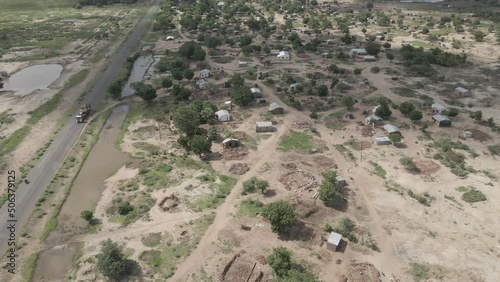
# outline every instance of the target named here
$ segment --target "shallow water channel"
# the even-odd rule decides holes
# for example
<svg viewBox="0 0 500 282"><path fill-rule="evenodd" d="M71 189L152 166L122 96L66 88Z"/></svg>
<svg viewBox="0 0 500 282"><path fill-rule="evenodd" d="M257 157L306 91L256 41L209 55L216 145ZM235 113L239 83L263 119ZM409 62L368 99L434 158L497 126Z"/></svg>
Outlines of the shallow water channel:
<svg viewBox="0 0 500 282"><path fill-rule="evenodd" d="M70 193L60 212L58 219L58 227L47 237L47 242L57 242L64 241L70 238L74 235L86 230L87 224L80 216L81 211L86 210L92 210L101 197L103 184L105 180L114 173L130 159L128 155L118 150L115 146L119 138L122 125L127 115L129 108L126 104L115 108L99 134L99 139L89 154L72 186ZM33 281L62 281L67 270L71 268L73 264L73 259L77 249L77 243L71 243L69 244L62 244L42 252L39 257L38 262Z"/></svg>
<svg viewBox="0 0 500 282"><path fill-rule="evenodd" d="M61 73L63 69L63 66L58 64L43 64L41 65L34 65L23 69L15 73L5 80L4 90L13 91L15 96L23 96L31 94L34 91L40 89L45 89L53 82L60 77Z"/></svg>
<svg viewBox="0 0 500 282"><path fill-rule="evenodd" d="M153 56L142 56L138 57L134 63L132 70L127 83L122 91L122 97L132 96L136 92L131 86L132 83L143 81L145 76L152 76L155 72L155 67L159 61L165 55L159 55Z"/></svg>

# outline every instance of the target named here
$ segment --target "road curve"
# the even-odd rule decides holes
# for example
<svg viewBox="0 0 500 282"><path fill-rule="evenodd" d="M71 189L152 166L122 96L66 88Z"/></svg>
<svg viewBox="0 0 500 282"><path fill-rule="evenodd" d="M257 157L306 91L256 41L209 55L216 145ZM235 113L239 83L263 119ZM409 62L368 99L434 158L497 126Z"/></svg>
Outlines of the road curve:
<svg viewBox="0 0 500 282"><path fill-rule="evenodd" d="M55 138L43 156L29 172L27 176L30 184L21 183L16 191L15 200L15 217L16 233L19 237L19 232L24 223L32 212L36 202L50 182L72 146L76 142L83 127L81 124L77 124L72 117ZM126 60L132 49L138 42L158 8L161 0L156 0L152 6L141 20L121 47L118 52L104 72L99 78L86 98L91 105L95 105L103 99L106 91L119 70ZM8 228L14 222L8 222L9 216L6 202L0 210L0 254L4 255L10 247L8 243L11 234ZM16 168L8 168L8 170L16 170L16 177L21 176ZM7 185L7 179L4 184Z"/></svg>

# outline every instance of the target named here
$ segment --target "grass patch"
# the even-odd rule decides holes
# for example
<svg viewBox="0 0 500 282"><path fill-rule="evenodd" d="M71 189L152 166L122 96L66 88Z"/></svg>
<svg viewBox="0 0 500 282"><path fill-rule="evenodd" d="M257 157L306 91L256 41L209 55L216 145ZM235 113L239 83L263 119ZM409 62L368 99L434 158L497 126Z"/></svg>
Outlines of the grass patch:
<svg viewBox="0 0 500 282"><path fill-rule="evenodd" d="M390 89L396 94L403 97L408 97L412 98L417 97L418 93L412 89L405 87L396 87Z"/></svg>
<svg viewBox="0 0 500 282"><path fill-rule="evenodd" d="M347 217L344 217L338 222L337 227L333 229L333 231L342 235L346 238L351 242L355 243L359 242L353 231L357 224Z"/></svg>
<svg viewBox="0 0 500 282"><path fill-rule="evenodd" d="M172 165L161 162L155 164L148 167L150 168L140 168L139 173L141 177L142 182L145 186L150 187L154 189L158 189L179 183L179 179L176 178L169 174L173 169Z"/></svg>
<svg viewBox="0 0 500 282"><path fill-rule="evenodd" d="M347 160L352 161L356 161L356 159L355 157L350 150L343 145L342 144L338 144L334 146Z"/></svg>
<svg viewBox="0 0 500 282"><path fill-rule="evenodd" d="M21 274L22 281L27 282L33 281L33 277L36 267L39 256L39 251L35 253L31 254L26 260L23 265L23 270Z"/></svg>
<svg viewBox="0 0 500 282"><path fill-rule="evenodd" d="M68 81L65 87L67 88L71 88L79 84L83 81L85 80L89 73L89 69L83 69L71 77Z"/></svg>
<svg viewBox="0 0 500 282"><path fill-rule="evenodd" d="M398 183L391 181L389 181L385 183L385 185L387 189L387 191L392 191L396 192L401 195L404 195L404 193L407 189Z"/></svg>
<svg viewBox="0 0 500 282"><path fill-rule="evenodd" d="M342 144L346 146L348 146L357 151L361 151L362 149L362 148L359 143L356 142L356 140L352 139L349 140Z"/></svg>
<svg viewBox="0 0 500 282"><path fill-rule="evenodd" d="M423 281L427 280L431 278L430 268L429 266L425 264L415 263L410 263L410 267L408 271L408 274L412 276L415 282Z"/></svg>
<svg viewBox="0 0 500 282"><path fill-rule="evenodd" d="M193 233L192 236L192 240L186 243L175 243L175 241L170 241L160 247L161 250L150 250L142 252L139 256L139 259L145 262L152 267L155 271L164 275L164 279L172 277L175 272L176 266L180 259L189 255L192 251L197 246L203 235L211 224L212 224L215 218L215 214L211 213L189 223L192 228Z"/></svg>
<svg viewBox="0 0 500 282"><path fill-rule="evenodd" d="M436 47L428 43L423 41L416 40L414 41L408 42L417 47L427 48L429 49L432 48Z"/></svg>
<svg viewBox="0 0 500 282"><path fill-rule="evenodd" d="M141 242L142 242L144 246L149 247L154 247L160 244L162 239L162 236L160 232L156 232L158 233L150 233L146 235L147 236L141 238Z"/></svg>
<svg viewBox="0 0 500 282"><path fill-rule="evenodd" d="M55 95L49 100L30 113L30 117L27 121L27 125L32 125L36 124L39 120L50 113L56 109L60 102L62 98L62 94L60 92Z"/></svg>
<svg viewBox="0 0 500 282"><path fill-rule="evenodd" d="M374 168L374 173L378 176L384 179L386 179L386 171L378 164L374 162L370 161L370 163Z"/></svg>
<svg viewBox="0 0 500 282"><path fill-rule="evenodd" d="M24 126L19 129L15 131L1 142L0 145L0 170L3 170L5 165L3 160L4 156L10 153L16 149L23 141L29 133L31 129L32 128L28 126Z"/></svg>
<svg viewBox="0 0 500 282"><path fill-rule="evenodd" d="M469 203L473 203L477 202L486 201L487 199L487 197L480 191L473 188L472 189L464 193L461 198L465 201Z"/></svg>
<svg viewBox="0 0 500 282"><path fill-rule="evenodd" d="M240 204L237 213L236 212L236 217L240 218L245 217L252 217L257 216L261 212L264 205L263 203L257 200L249 199L244 199Z"/></svg>
<svg viewBox="0 0 500 282"><path fill-rule="evenodd" d="M134 222L143 217L148 215L149 210L153 207L156 201L147 191L141 191L143 192L136 193L130 203L132 210L127 213L122 215L118 214L116 206L111 207L108 212L114 214L110 216L110 221L119 222L123 225L128 225Z"/></svg>
<svg viewBox="0 0 500 282"><path fill-rule="evenodd" d="M430 206L430 204L435 198L430 196L427 192L422 194L418 194L414 193L411 189L409 190L407 190L407 194L411 197L415 199L420 203L426 206Z"/></svg>
<svg viewBox="0 0 500 282"><path fill-rule="evenodd" d="M313 144L311 141L311 137L305 133L293 131L282 139L280 141L278 144L278 149L282 151L287 152L293 150L299 152L311 152L313 149Z"/></svg>
<svg viewBox="0 0 500 282"><path fill-rule="evenodd" d="M212 193L201 198L193 202L190 201L188 204L190 208L197 212L201 211L205 209L214 209L218 207L230 193L237 181L237 179L223 175L218 175L218 183L211 183L209 186Z"/></svg>
<svg viewBox="0 0 500 282"><path fill-rule="evenodd" d="M5 111L0 113L0 128L4 125L12 123L15 121L14 114L10 113L8 112L10 111Z"/></svg>
<svg viewBox="0 0 500 282"><path fill-rule="evenodd" d="M491 153L491 154L495 155L500 156L500 142L499 144L488 146L488 148Z"/></svg>
<svg viewBox="0 0 500 282"><path fill-rule="evenodd" d="M228 56L224 56L220 57L212 57L212 60L216 63L222 64L226 64L232 62L235 58L236 57Z"/></svg>
<svg viewBox="0 0 500 282"><path fill-rule="evenodd" d="M255 138L251 136L247 136L243 141L244 141L244 145L250 149L256 151L258 147L258 143L256 139Z"/></svg>
<svg viewBox="0 0 500 282"><path fill-rule="evenodd" d="M157 146L146 142L136 142L132 144L133 147L137 149L142 150L154 155L159 153L160 151L160 147Z"/></svg>

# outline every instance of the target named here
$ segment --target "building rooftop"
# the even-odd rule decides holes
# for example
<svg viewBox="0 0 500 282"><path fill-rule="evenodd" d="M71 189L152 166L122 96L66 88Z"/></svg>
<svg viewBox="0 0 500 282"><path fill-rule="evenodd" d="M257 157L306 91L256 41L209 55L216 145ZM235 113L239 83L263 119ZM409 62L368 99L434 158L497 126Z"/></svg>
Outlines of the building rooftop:
<svg viewBox="0 0 500 282"><path fill-rule="evenodd" d="M300 85L300 83L292 83L294 84L290 84L289 87L292 88L296 87Z"/></svg>
<svg viewBox="0 0 500 282"><path fill-rule="evenodd" d="M380 117L376 115L371 115L367 117L366 116L365 120L370 121L373 119L377 121L381 121L384 120Z"/></svg>
<svg viewBox="0 0 500 282"><path fill-rule="evenodd" d="M468 91L468 90L462 87L458 87L454 90L464 93Z"/></svg>
<svg viewBox="0 0 500 282"><path fill-rule="evenodd" d="M386 136L376 136L378 137L374 137L375 142L376 141L385 142L390 142L390 138Z"/></svg>
<svg viewBox="0 0 500 282"><path fill-rule="evenodd" d="M331 232L329 237L328 239L328 243L332 244L336 246L339 246L342 236L341 234L335 232Z"/></svg>
<svg viewBox="0 0 500 282"><path fill-rule="evenodd" d="M206 69L204 69L199 72L201 73L210 73L210 70Z"/></svg>
<svg viewBox="0 0 500 282"><path fill-rule="evenodd" d="M391 124L386 124L385 126L384 124L384 128L388 133L392 134L390 133L396 133L400 132L398 128L398 127L395 126Z"/></svg>
<svg viewBox="0 0 500 282"><path fill-rule="evenodd" d="M252 93L261 93L261 90L260 89L256 87L253 87L250 89Z"/></svg>
<svg viewBox="0 0 500 282"><path fill-rule="evenodd" d="M269 106L269 110L271 111L275 109L282 108L283 108L281 105L275 102L271 103Z"/></svg>
<svg viewBox="0 0 500 282"><path fill-rule="evenodd" d="M366 59L370 59L375 60L376 58L376 57L371 55L367 55L362 58Z"/></svg>
<svg viewBox="0 0 500 282"><path fill-rule="evenodd" d="M256 126L259 127L270 127L272 126L272 122L268 121L264 121L260 122L256 122Z"/></svg>
<svg viewBox="0 0 500 282"><path fill-rule="evenodd" d="M435 120L438 122L445 121L449 121L450 119L448 117L441 115L434 115L433 118Z"/></svg>
<svg viewBox="0 0 500 282"><path fill-rule="evenodd" d="M218 116L222 116L229 115L229 112L226 110L220 109L222 110L217 111L215 114Z"/></svg>
<svg viewBox="0 0 500 282"><path fill-rule="evenodd" d="M443 105L438 103L435 103L431 105L432 109L441 110L445 110L449 109L447 107Z"/></svg>
<svg viewBox="0 0 500 282"><path fill-rule="evenodd" d="M355 49L351 49L350 52L367 53L365 52L367 51L363 48L353 48Z"/></svg>
<svg viewBox="0 0 500 282"><path fill-rule="evenodd" d="M240 141L238 139L234 138L227 138L223 140L222 143L223 144L233 141Z"/></svg>
<svg viewBox="0 0 500 282"><path fill-rule="evenodd" d="M287 51L280 51L278 55L279 56L289 56L289 52Z"/></svg>

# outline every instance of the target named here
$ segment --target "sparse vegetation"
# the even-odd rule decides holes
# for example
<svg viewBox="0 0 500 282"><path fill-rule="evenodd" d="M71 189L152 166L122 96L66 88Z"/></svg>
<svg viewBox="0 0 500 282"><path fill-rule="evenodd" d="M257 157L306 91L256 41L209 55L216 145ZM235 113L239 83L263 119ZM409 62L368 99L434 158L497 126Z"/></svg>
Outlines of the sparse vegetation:
<svg viewBox="0 0 500 282"><path fill-rule="evenodd" d="M378 176L384 179L386 179L386 172L383 168L383 167L378 164L371 161L370 160L370 164L374 167L374 173Z"/></svg>
<svg viewBox="0 0 500 282"><path fill-rule="evenodd" d="M473 188L463 194L462 195L462 200L463 200L469 203L473 203L487 200L486 196L480 191Z"/></svg>
<svg viewBox="0 0 500 282"><path fill-rule="evenodd" d="M237 213L237 217L255 216L261 213L264 206L265 205L261 202L257 200L250 199L246 199L242 201L241 202Z"/></svg>
<svg viewBox="0 0 500 282"><path fill-rule="evenodd" d="M257 177L253 177L243 183L243 187L242 194L245 195L250 193L254 193L258 191L262 193L264 193L267 188L269 185L267 181L259 179Z"/></svg>
<svg viewBox="0 0 500 282"><path fill-rule="evenodd" d="M412 173L419 173L420 171L416 164L411 157L401 157L399 161L402 166L408 171Z"/></svg>

